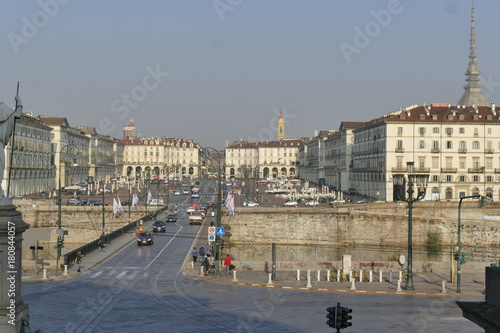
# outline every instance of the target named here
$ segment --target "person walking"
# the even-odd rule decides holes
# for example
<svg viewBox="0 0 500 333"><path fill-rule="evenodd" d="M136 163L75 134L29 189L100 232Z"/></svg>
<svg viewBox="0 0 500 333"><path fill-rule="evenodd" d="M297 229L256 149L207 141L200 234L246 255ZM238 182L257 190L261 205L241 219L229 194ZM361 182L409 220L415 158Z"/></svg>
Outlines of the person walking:
<svg viewBox="0 0 500 333"><path fill-rule="evenodd" d="M224 262L224 266L226 266L226 275L229 275L230 266L232 265L231 259L229 255L230 254L227 254L225 259Z"/></svg>
<svg viewBox="0 0 500 333"><path fill-rule="evenodd" d="M83 256L81 252L82 251L78 251L76 255L75 263L77 264L77 272L80 272L81 270L81 265Z"/></svg>
<svg viewBox="0 0 500 333"><path fill-rule="evenodd" d="M210 263L208 258L205 254L204 259L204 260L202 264L204 273L205 277L206 276L208 275L209 267L210 267Z"/></svg>
<svg viewBox="0 0 500 333"><path fill-rule="evenodd" d="M202 245L199 249L199 256L203 258L204 258L205 254L206 254L205 250L203 246Z"/></svg>
<svg viewBox="0 0 500 333"><path fill-rule="evenodd" d="M198 252L195 246L192 252L192 254L193 262L196 263L198 255Z"/></svg>
<svg viewBox="0 0 500 333"><path fill-rule="evenodd" d="M103 232L100 237L98 241L99 253L104 253L104 250L103 249L105 245L106 236L105 236L104 232Z"/></svg>

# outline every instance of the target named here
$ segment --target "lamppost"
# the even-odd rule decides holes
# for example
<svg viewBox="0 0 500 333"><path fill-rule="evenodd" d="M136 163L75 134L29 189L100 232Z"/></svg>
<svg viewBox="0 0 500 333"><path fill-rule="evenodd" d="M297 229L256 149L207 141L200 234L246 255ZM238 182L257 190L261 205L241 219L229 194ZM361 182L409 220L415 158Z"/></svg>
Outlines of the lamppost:
<svg viewBox="0 0 500 333"><path fill-rule="evenodd" d="M476 199L480 198L480 194L474 194L476 195L469 196L465 196L461 197L459 202L458 209L458 226L457 247L457 256L458 254L457 263L457 293L461 293L461 259L462 261L461 254L461 210L462 200L465 199L472 198Z"/></svg>
<svg viewBox="0 0 500 333"><path fill-rule="evenodd" d="M216 227L221 227L221 213L222 199L221 176L221 157L219 151L214 148L210 147L206 147L201 149L201 153L205 159L213 161L213 157L210 154L211 151L217 153L217 204L216 223ZM215 260L219 260L220 244L220 236L216 235L215 246Z"/></svg>
<svg viewBox="0 0 500 333"><path fill-rule="evenodd" d="M408 182L407 197L402 193L398 193L396 200L400 199L403 201L407 202L408 212L408 255L407 276L405 289L410 290L414 290L412 267L412 234L413 212L413 204L424 197L428 183L429 174L422 173L420 174L415 174L414 162L409 161L407 164L407 174ZM405 179L403 174L393 176L394 185L405 186ZM415 183L418 189L417 196L413 198Z"/></svg>
<svg viewBox="0 0 500 333"><path fill-rule="evenodd" d="M62 160L62 155L65 148L68 155L75 156L79 154L79 148L74 144L66 144L60 149L59 154L59 168L58 191L58 218L57 241L57 246L56 269L56 276L59 268L59 258L61 257L61 253L63 245L64 235L62 228L62 187L61 183L62 173L61 175L62 163L68 162ZM69 147L73 147L77 150L76 154L72 153L69 149ZM73 158L73 166L77 166L76 158Z"/></svg>

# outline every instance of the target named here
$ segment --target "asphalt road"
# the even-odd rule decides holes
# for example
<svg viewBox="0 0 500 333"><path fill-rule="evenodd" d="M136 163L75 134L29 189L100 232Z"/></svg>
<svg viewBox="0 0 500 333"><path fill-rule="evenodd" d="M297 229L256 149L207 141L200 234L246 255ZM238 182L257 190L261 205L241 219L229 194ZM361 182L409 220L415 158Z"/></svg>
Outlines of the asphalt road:
<svg viewBox="0 0 500 333"><path fill-rule="evenodd" d="M454 297L438 297L339 293L265 288L257 288L205 281L182 273L201 227L189 225L184 209L191 200L185 197L171 197L171 202L179 205L179 214L182 218L175 224L169 224L166 233L155 234L153 246L142 246L132 243L110 257L102 263L78 276L68 280L23 285L23 298L30 308L30 324L33 329L41 329L46 333L73 332L329 332L334 331L326 325L326 308L340 303L353 309L353 326L341 332L483 332L480 328L462 317ZM213 195L213 186L202 188L204 200Z"/></svg>

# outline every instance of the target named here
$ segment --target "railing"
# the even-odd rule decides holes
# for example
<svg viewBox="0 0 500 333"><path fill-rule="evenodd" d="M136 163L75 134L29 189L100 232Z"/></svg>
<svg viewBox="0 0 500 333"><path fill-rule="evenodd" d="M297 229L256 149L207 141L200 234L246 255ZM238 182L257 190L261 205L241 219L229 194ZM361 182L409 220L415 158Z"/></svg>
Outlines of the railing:
<svg viewBox="0 0 500 333"><path fill-rule="evenodd" d="M407 172L407 168L405 167L393 167L392 169L391 167L391 172L394 173L398 173L398 174L402 173L406 173Z"/></svg>
<svg viewBox="0 0 500 333"><path fill-rule="evenodd" d="M459 154L463 154L467 153L467 149L465 148L459 148L458 151Z"/></svg>
<svg viewBox="0 0 500 333"><path fill-rule="evenodd" d="M457 168L441 168L441 173L455 173L457 172Z"/></svg>
<svg viewBox="0 0 500 333"><path fill-rule="evenodd" d="M395 150L396 153L403 153L405 151L404 147L396 147Z"/></svg>
<svg viewBox="0 0 500 333"><path fill-rule="evenodd" d="M431 153L439 153L440 152L440 148L432 148L431 151Z"/></svg>
<svg viewBox="0 0 500 333"><path fill-rule="evenodd" d="M494 153L494 149L488 148L490 149L485 149L485 154L493 154Z"/></svg>
<svg viewBox="0 0 500 333"><path fill-rule="evenodd" d="M484 173L484 168L468 168L468 173Z"/></svg>

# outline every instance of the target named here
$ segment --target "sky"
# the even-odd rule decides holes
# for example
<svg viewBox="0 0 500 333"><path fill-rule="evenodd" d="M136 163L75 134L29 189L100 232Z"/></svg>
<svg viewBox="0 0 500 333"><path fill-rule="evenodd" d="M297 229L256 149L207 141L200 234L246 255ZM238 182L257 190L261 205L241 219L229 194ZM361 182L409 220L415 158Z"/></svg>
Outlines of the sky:
<svg viewBox="0 0 500 333"><path fill-rule="evenodd" d="M469 52L471 1L464 0L208 0L29 0L2 2L0 82L0 100L13 107L17 81L25 112L51 117L67 117L70 126L95 126L98 132L120 138L131 117L135 120L136 132L142 136L162 136L192 139L206 147L222 148L235 140L263 141L276 139L276 120L280 111L284 113L287 137L310 137L318 130L338 129L342 121L367 121L412 104L457 103L463 92ZM498 56L500 46L498 41L500 0L476 0L475 7L478 66L482 74L483 92L489 101L500 101L500 70Z"/></svg>

